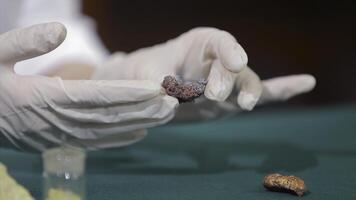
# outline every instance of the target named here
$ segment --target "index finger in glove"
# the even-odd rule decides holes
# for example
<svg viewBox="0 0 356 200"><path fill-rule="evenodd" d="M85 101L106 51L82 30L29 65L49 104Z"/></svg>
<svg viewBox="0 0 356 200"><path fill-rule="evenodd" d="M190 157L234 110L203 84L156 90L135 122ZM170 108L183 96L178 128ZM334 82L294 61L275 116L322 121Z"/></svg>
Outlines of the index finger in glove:
<svg viewBox="0 0 356 200"><path fill-rule="evenodd" d="M64 41L66 34L66 30L64 26L59 23L54 22L50 23L39 24L25 28L17 29L5 33L0 35L0 63L12 63L42 55L51 51L60 45Z"/></svg>

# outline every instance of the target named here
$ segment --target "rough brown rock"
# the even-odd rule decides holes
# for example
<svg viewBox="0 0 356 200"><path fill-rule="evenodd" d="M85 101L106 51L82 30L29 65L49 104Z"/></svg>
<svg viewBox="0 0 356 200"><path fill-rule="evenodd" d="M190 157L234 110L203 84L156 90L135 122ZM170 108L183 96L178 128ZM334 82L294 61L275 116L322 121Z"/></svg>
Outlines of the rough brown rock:
<svg viewBox="0 0 356 200"><path fill-rule="evenodd" d="M187 102L191 102L193 101L204 93L206 84L207 84L207 81L203 80L202 80L195 82L185 82L181 79L177 77L170 76L166 76L163 81L161 86L165 89L166 93L170 96L176 97L179 101L181 103Z"/></svg>
<svg viewBox="0 0 356 200"><path fill-rule="evenodd" d="M303 180L298 177L292 175L290 176L286 176L276 173L275 174L271 174L264 177L263 182L264 187L268 189L268 190L280 192L286 192L295 194L299 196L303 196L306 191L307 191L306 186Z"/></svg>

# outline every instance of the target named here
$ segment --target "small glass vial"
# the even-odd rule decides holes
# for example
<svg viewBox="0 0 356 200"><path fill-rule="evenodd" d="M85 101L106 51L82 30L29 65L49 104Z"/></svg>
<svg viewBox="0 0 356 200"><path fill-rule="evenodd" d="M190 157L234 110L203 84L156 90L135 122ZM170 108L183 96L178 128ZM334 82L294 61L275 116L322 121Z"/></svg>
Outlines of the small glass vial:
<svg viewBox="0 0 356 200"><path fill-rule="evenodd" d="M43 162L44 194L44 200L85 200L85 163L86 155L84 150L79 148L73 147L61 146L61 147L49 149L42 153Z"/></svg>

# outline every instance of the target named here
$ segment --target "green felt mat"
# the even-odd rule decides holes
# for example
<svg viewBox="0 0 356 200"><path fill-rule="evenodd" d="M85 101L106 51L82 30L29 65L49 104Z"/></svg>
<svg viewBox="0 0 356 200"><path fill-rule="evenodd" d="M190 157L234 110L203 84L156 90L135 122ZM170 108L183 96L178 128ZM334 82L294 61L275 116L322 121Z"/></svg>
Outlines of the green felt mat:
<svg viewBox="0 0 356 200"><path fill-rule="evenodd" d="M234 118L195 124L170 125L150 130L150 134L144 141L126 148L93 152L89 153L87 172L87 195L89 200L193 200L248 200L261 199L265 200L292 199L299 199L292 195L266 191L261 185L262 178L268 173L277 172L297 175L304 179L310 191L303 199L325 200L330 199L356 199L356 106L340 106L327 108L280 110L276 111L264 110L246 114L238 115ZM39 155L17 152L10 150L0 150L0 161L8 166L12 175L22 184L30 190L33 195L40 199L42 191L41 178L41 161Z"/></svg>

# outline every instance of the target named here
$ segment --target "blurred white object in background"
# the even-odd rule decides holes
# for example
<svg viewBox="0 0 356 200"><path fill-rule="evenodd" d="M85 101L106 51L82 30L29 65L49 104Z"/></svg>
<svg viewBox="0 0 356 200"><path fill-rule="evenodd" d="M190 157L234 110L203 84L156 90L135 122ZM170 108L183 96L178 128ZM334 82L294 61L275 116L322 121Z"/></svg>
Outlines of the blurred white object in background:
<svg viewBox="0 0 356 200"><path fill-rule="evenodd" d="M30 26L35 24L55 21L60 22L65 25L66 29L68 30L66 39L61 46L52 52L45 55L18 63L15 68L16 72L23 75L44 74L57 68L63 65L69 64L73 62L96 67L105 60L109 53L102 43L96 31L95 21L81 13L81 0L0 0L0 34L15 28Z"/></svg>

